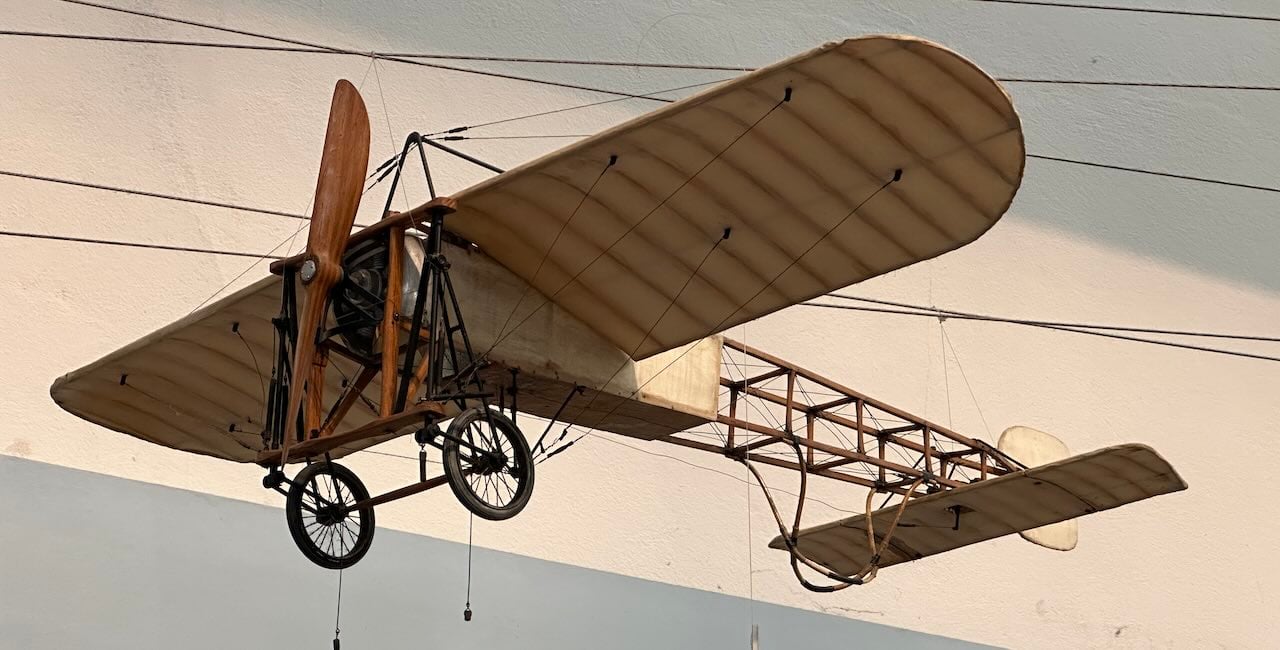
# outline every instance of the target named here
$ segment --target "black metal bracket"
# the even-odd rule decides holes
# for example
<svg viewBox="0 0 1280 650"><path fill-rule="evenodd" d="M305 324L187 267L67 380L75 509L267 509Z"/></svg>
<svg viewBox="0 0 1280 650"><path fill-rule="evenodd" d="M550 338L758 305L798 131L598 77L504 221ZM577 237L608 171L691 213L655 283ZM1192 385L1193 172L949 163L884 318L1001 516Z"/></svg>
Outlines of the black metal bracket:
<svg viewBox="0 0 1280 650"><path fill-rule="evenodd" d="M537 455L539 448L544 450L543 445L547 436L561 416L575 395L579 395L584 393L585 387L575 384L563 401L553 416L536 442L531 449L531 455Z"/></svg>

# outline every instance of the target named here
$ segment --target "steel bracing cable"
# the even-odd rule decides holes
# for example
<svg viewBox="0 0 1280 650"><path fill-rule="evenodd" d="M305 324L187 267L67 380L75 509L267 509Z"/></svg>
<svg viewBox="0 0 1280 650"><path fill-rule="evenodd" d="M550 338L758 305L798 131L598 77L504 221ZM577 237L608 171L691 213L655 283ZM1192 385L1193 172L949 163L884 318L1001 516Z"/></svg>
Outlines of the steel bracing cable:
<svg viewBox="0 0 1280 650"><path fill-rule="evenodd" d="M584 266L573 275L555 291L548 296L503 337L499 337L491 349L510 336L543 308L549 304L616 247L620 243L655 214L714 163L719 160L743 138L788 101L791 92L788 88L787 96L780 100L755 120L704 163L622 233L615 238Z"/></svg>
<svg viewBox="0 0 1280 650"><path fill-rule="evenodd" d="M672 299L668 303L666 307L640 339L635 348L628 353L623 361L600 387L594 391L588 402L580 411L584 414L588 412L597 399L628 366L632 364L631 358L644 344L652 333L665 318L669 312L677 303L692 282L698 275L706 263L723 242L729 239L731 232L731 228L725 228L724 234L712 244ZM615 406L602 417L592 429L598 428L619 406ZM580 437L553 452L548 453L547 458L564 450L576 443Z"/></svg>
<svg viewBox="0 0 1280 650"><path fill-rule="evenodd" d="M480 358L486 357L503 338L507 327L524 302L526 298L533 290L547 260L555 249L562 236L605 175L617 163L617 155L612 155L596 177L592 181L559 229L556 233L547 249L540 258L533 273L520 297L508 314L498 332L495 342Z"/></svg>
<svg viewBox="0 0 1280 650"><path fill-rule="evenodd" d="M430 132L422 137L431 138L464 132L469 130L492 126L541 117L631 100L631 97L617 97L612 99L576 104L556 109L551 109L508 117L470 125L462 125ZM715 80L690 84L638 94L638 96L653 96L711 85L728 81L732 78L724 78Z"/></svg>
<svg viewBox="0 0 1280 650"><path fill-rule="evenodd" d="M855 215L859 210L891 185L902 178L903 170L899 169L894 172L893 177L886 181L857 204L841 219L821 235L802 253L794 257L790 264L777 273L752 296L738 305L735 309L709 330L714 333L720 331L744 307L749 304L771 287L806 255L824 241L833 232ZM638 395L643 388L660 376L697 346L689 346L638 386L597 420L597 424L589 428L580 436L569 444L571 445L588 435L629 400ZM649 337L648 333L640 340L640 346ZM783 103L779 102L770 113Z"/></svg>

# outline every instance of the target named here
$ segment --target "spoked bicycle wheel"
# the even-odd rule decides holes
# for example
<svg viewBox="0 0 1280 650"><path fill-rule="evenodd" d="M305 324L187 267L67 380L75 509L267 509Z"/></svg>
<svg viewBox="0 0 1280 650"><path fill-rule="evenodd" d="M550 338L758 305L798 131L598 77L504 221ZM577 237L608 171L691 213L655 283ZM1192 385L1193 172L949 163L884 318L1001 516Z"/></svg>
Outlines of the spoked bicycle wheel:
<svg viewBox="0 0 1280 650"><path fill-rule="evenodd" d="M319 566L330 569L343 569L354 565L369 550L375 527L374 512L372 506L351 510L356 503L369 499L369 493L363 484L350 469L332 462L318 462L310 464L297 474L291 485L286 499L286 516L289 529L296 544L306 557Z"/></svg>
<svg viewBox="0 0 1280 650"><path fill-rule="evenodd" d="M518 514L526 505L532 492L534 481L533 461L527 442L512 421L496 410L478 407L463 411L451 423L443 447L443 465L450 487L460 502L475 515L491 520L506 520Z"/></svg>

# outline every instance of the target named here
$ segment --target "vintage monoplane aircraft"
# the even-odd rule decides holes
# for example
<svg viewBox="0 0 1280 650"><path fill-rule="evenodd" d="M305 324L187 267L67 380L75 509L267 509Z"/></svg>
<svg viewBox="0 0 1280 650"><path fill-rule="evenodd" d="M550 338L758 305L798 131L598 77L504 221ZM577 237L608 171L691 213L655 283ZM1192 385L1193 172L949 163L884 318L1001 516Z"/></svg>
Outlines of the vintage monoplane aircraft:
<svg viewBox="0 0 1280 650"><path fill-rule="evenodd" d="M50 392L59 406L86 420L160 445L266 468L265 487L285 493L287 524L297 545L314 563L336 570L356 563L371 546L375 506L445 484L475 515L500 521L521 512L533 492L535 455L548 453L544 435L532 446L517 425L518 413L721 454L738 461L797 470L803 485L792 526L775 509L782 547L806 587L828 591L867 581L881 568L1015 532L1049 547L1075 546L1074 518L1187 487L1173 469L1149 447L1129 444L1072 457L1054 437L1027 428L1011 427L995 447L902 411L717 333L775 311L952 250L978 238L1006 212L1021 181L1025 156L1020 120L1001 86L963 57L923 39L873 36L831 43L715 87L407 212L384 211L380 222L351 234L368 167L369 121L361 96L346 80L335 88L305 253L273 263L271 276L56 381ZM375 497L339 458L411 432L422 449L416 481ZM867 488L867 515L801 530L805 479L810 473ZM405 159L425 142L415 133L397 158L375 172L400 179ZM443 476L427 476L427 445L442 451ZM802 563L833 582L813 585L800 573ZM877 493L898 501L875 510ZM306 463L291 479L285 472L290 463Z"/></svg>

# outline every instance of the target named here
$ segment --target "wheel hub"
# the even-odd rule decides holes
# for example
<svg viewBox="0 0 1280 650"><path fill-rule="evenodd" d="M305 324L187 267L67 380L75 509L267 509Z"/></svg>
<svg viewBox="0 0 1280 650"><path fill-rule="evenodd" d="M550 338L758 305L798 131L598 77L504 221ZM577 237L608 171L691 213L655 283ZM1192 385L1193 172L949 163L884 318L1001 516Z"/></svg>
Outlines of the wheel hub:
<svg viewBox="0 0 1280 650"><path fill-rule="evenodd" d="M316 522L323 526L332 526L337 525L345 521L347 514L345 510L336 505L330 505L319 508L316 513Z"/></svg>
<svg viewBox="0 0 1280 650"><path fill-rule="evenodd" d="M505 454L494 452L485 452L477 463L477 471L482 475L489 475L500 471L508 464L508 459Z"/></svg>

